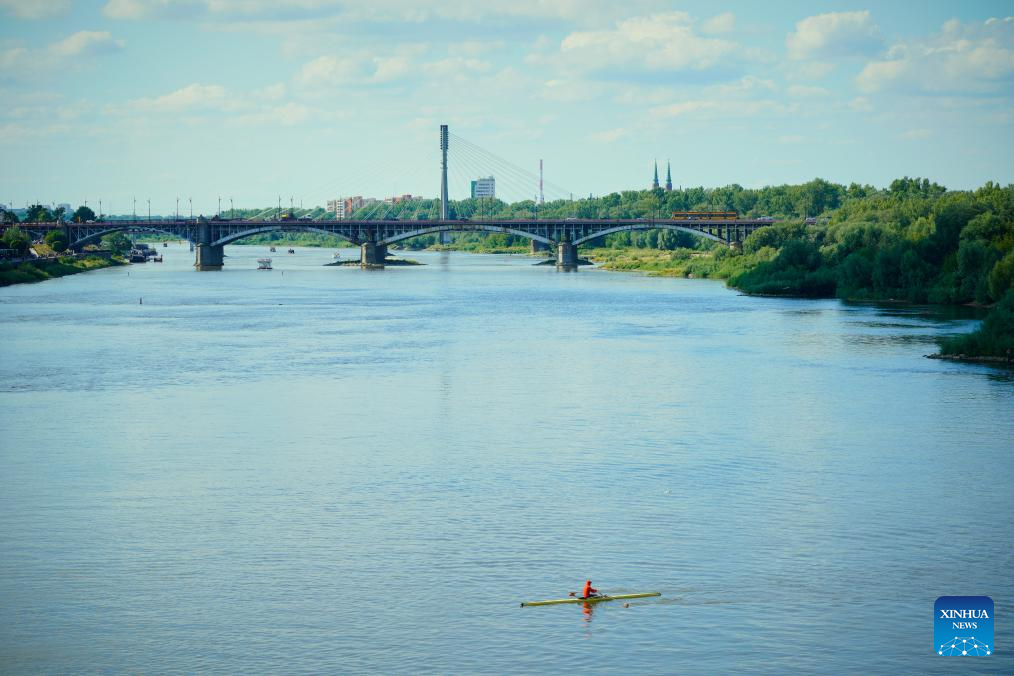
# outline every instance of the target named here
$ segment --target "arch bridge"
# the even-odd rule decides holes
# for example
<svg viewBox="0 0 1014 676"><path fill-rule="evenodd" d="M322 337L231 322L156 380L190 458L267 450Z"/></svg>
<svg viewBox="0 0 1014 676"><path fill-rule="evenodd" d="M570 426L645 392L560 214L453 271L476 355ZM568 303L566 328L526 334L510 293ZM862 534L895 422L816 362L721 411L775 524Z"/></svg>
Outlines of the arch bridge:
<svg viewBox="0 0 1014 676"><path fill-rule="evenodd" d="M677 230L735 247L756 229L774 224L769 220L730 219L725 220L583 219L480 220L452 219L422 220L341 220L333 221L197 219L167 221L127 220L92 223L26 223L19 226L34 239L40 239L54 229L64 229L72 249L79 250L86 245L96 243L105 235L117 232L133 233L144 232L161 234L191 242L196 250L195 268L199 270L221 270L224 260L224 246L250 236L273 232L314 232L339 236L361 247L361 265L368 267L383 266L389 245L418 236L448 232L488 232L514 235L532 240L534 249L540 246L555 252L557 265L562 268L574 268L578 263L578 246L616 232L661 229Z"/></svg>

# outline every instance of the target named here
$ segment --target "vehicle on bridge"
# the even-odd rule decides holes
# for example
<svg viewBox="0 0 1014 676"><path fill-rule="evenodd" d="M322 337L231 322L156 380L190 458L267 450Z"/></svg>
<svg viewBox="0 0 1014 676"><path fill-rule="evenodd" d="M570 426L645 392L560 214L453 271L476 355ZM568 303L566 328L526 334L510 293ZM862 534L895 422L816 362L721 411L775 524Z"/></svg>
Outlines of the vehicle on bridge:
<svg viewBox="0 0 1014 676"><path fill-rule="evenodd" d="M671 215L672 220L735 220L739 218L738 212L734 211L674 211Z"/></svg>

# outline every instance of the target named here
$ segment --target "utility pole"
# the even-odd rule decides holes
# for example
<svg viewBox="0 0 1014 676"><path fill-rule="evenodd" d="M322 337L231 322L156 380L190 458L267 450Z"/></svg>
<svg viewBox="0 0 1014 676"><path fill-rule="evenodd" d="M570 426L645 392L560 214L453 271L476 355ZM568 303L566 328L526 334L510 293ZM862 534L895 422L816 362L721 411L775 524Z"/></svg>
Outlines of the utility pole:
<svg viewBox="0 0 1014 676"><path fill-rule="evenodd" d="M232 197L229 198L230 202L230 219L234 219L234 214L233 199Z"/></svg>
<svg viewBox="0 0 1014 676"><path fill-rule="evenodd" d="M281 220L280 215L281 217L281 197L279 194L278 199L278 205L276 215L276 220L280 221Z"/></svg>
<svg viewBox="0 0 1014 676"><path fill-rule="evenodd" d="M190 220L194 220L193 219L192 198L188 198L190 210Z"/></svg>
<svg viewBox="0 0 1014 676"><path fill-rule="evenodd" d="M222 212L221 209L221 196L218 196L218 206L217 215L220 219L221 217Z"/></svg>
<svg viewBox="0 0 1014 676"><path fill-rule="evenodd" d="M136 196L134 196L133 199L133 208L132 217L135 222L137 220L136 209Z"/></svg>
<svg viewBox="0 0 1014 676"><path fill-rule="evenodd" d="M103 219L102 218L102 201L100 198L99 203L100 208L99 215L99 220Z"/></svg>
<svg viewBox="0 0 1014 676"><path fill-rule="evenodd" d="M150 224L151 218L150 199L150 198L147 199L148 213L148 221Z"/></svg>
<svg viewBox="0 0 1014 676"><path fill-rule="evenodd" d="M177 195L176 200L175 220L179 221L179 195L178 197Z"/></svg>

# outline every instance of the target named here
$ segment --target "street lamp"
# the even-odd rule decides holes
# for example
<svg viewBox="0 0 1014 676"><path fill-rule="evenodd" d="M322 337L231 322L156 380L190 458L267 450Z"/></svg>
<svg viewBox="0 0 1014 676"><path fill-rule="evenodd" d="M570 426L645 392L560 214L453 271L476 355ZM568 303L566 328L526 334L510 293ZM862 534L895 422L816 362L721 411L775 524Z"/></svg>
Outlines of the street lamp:
<svg viewBox="0 0 1014 676"><path fill-rule="evenodd" d="M190 216L190 220L194 220L193 219L192 198L188 198L189 204Z"/></svg>
<svg viewBox="0 0 1014 676"><path fill-rule="evenodd" d="M150 198L147 199L148 211L148 221L150 224L151 218L150 199Z"/></svg>
<svg viewBox="0 0 1014 676"><path fill-rule="evenodd" d="M229 198L230 202L230 219L234 219L234 214L233 199L232 197Z"/></svg>
<svg viewBox="0 0 1014 676"><path fill-rule="evenodd" d="M176 203L175 220L179 221L179 196L177 196L176 199Z"/></svg>

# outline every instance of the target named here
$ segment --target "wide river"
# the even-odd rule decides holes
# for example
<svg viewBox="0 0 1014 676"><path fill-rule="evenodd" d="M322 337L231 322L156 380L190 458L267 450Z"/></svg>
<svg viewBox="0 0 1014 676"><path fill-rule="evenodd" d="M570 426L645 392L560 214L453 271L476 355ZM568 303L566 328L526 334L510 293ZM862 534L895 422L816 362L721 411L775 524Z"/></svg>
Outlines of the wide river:
<svg viewBox="0 0 1014 676"><path fill-rule="evenodd" d="M0 672L471 673L563 672L712 673L732 671L950 673L958 664L933 652L933 604L940 595L989 595L996 604L996 654L960 663L961 670L1014 671L1014 376L999 369L926 360L940 334L969 330L975 322L919 308L745 297L714 281L664 279L592 270L563 274L523 257L417 253L424 266L371 271L324 266L333 251L308 249L273 254L274 271L254 270L264 247L229 247L225 271L196 273L186 247L170 246L162 264L135 265L0 290ZM520 601L564 597L588 579L603 592L661 591L661 599L520 609Z"/></svg>

